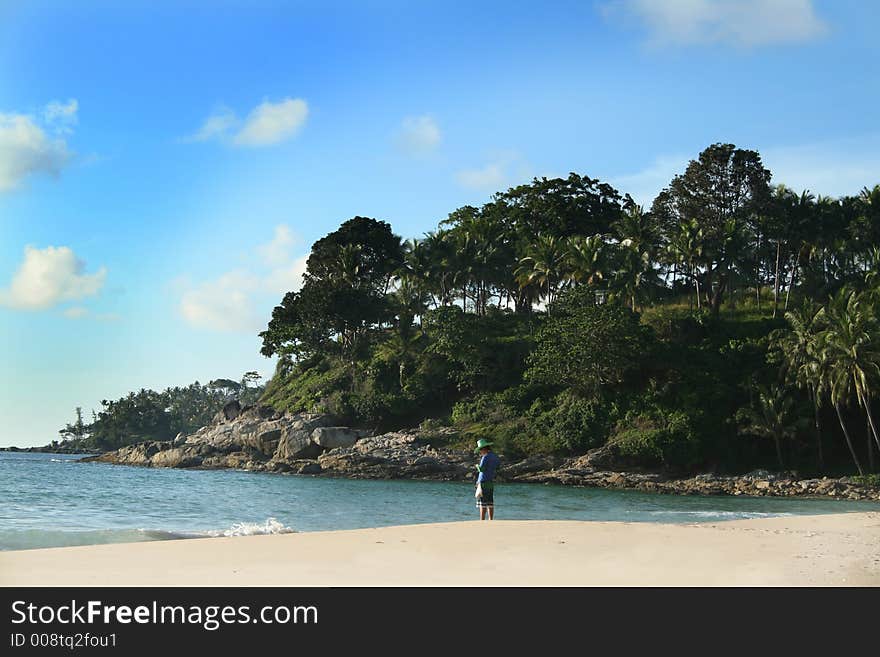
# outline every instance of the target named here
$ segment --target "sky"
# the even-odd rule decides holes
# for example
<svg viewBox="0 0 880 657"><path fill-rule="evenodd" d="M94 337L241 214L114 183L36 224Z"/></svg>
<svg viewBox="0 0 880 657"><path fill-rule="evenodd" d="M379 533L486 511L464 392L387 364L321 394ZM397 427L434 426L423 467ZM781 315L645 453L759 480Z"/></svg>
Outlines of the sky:
<svg viewBox="0 0 880 657"><path fill-rule="evenodd" d="M87 420L102 402L135 391L233 378L253 369L270 378L276 362L259 355L260 332L286 291L297 289L311 244L357 214L387 221L402 238L422 237L457 207L486 203L494 193L542 176L586 175L606 181L645 205L708 144L723 142L759 151L775 182L829 196L852 194L880 182L880 84L879 4L853 0L624 0L451 2L387 0L353 2L197 1L0 0L0 419L0 446L46 445L82 406Z"/></svg>

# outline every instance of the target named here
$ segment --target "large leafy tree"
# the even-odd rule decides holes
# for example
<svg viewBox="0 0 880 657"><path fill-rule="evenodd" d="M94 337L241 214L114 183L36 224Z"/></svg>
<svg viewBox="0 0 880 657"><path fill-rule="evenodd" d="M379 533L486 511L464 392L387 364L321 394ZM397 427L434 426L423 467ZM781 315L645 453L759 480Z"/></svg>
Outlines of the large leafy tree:
<svg viewBox="0 0 880 657"><path fill-rule="evenodd" d="M610 233L612 225L619 219L624 208L634 204L629 197L623 197L610 184L571 172L567 178L534 178L531 183L515 187L495 195L493 202L483 207L483 212L497 218L501 226L499 246L508 264L506 273L502 272L503 287L514 301L517 312L528 313L539 298L548 296L547 283L551 283L550 296L555 292L553 286L560 282L564 271L527 274L517 268L523 264L523 259L539 257L540 239L552 240L560 246L570 237Z"/></svg>
<svg viewBox="0 0 880 657"><path fill-rule="evenodd" d="M653 339L650 329L640 324L638 315L628 308L614 304L596 304L594 292L587 287L578 287L565 291L554 305L552 314L536 335L536 347L530 357L526 377L533 382L554 386L565 386L583 398L598 398L624 383L640 366L651 349Z"/></svg>
<svg viewBox="0 0 880 657"><path fill-rule="evenodd" d="M755 151L740 149L731 144L718 143L706 148L697 159L690 162L685 172L675 177L666 190L658 196L652 208L653 213L664 218L667 225L693 220L702 235L701 256L698 263L704 280L704 290L712 312L717 315L730 284L733 267L742 255L739 251L745 243L742 236L753 216L764 208L768 201L770 173L763 165L759 154Z"/></svg>
<svg viewBox="0 0 880 657"><path fill-rule="evenodd" d="M261 353L267 357L278 354L304 358L318 353L335 354L350 362L364 345L364 339L371 328L392 319L393 311L385 295L380 295L367 288L350 286L337 280L312 280L305 283L300 291L286 294L281 304L274 309L267 330L260 333L263 343Z"/></svg>
<svg viewBox="0 0 880 657"><path fill-rule="evenodd" d="M520 382L525 368L525 360L532 346L530 319L519 315L495 310L483 317L470 313L465 313L459 306L448 306L427 312L423 326L428 343L426 354L437 363L442 363L443 377L452 383L457 395L502 389Z"/></svg>
<svg viewBox="0 0 880 657"><path fill-rule="evenodd" d="M619 217L625 203L632 203L631 199L625 198L610 185L589 177L571 173L567 178L536 178L529 184L512 188L505 193L496 195L496 200L507 206L508 219L515 233L527 242L532 241L539 233L563 238L573 235L588 235L610 232L610 227Z"/></svg>
<svg viewBox="0 0 880 657"><path fill-rule="evenodd" d="M391 280L402 264L404 255L400 237L392 233L389 223L361 216L357 216L341 224L339 228L313 244L307 263L306 281L331 281L335 283L345 282L348 286L365 288L385 294L388 290Z"/></svg>
<svg viewBox="0 0 880 657"><path fill-rule="evenodd" d="M394 316L393 306L387 297L393 278L401 269L404 259L404 250L399 237L393 234L388 223L358 216L342 224L340 228L314 243L309 257L302 290L286 294L281 304L274 309L267 330L260 333L263 343L261 353L266 356L278 354L305 357L318 353L335 353L352 365L358 357L370 330L391 321Z"/></svg>

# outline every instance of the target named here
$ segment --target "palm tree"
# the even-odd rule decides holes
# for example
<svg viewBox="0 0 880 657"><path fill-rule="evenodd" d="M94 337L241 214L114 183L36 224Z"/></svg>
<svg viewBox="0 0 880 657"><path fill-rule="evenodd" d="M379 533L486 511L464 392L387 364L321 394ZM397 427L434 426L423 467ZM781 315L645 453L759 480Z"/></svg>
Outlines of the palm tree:
<svg viewBox="0 0 880 657"><path fill-rule="evenodd" d="M691 219L683 222L678 226L678 230L670 236L667 248L668 252L678 261L687 265L686 275L694 281L696 290L697 308L701 309L699 278L696 264L702 255L703 233L696 220Z"/></svg>
<svg viewBox="0 0 880 657"><path fill-rule="evenodd" d="M568 279L576 284L582 282L590 286L596 285L605 279L608 265L607 258L608 245L603 235L598 234L591 236L573 236L568 238L566 242L566 274Z"/></svg>
<svg viewBox="0 0 880 657"><path fill-rule="evenodd" d="M340 249L335 262L335 273L343 281L347 284L353 287L357 285L359 281L359 276L362 266L362 248L356 244L345 244Z"/></svg>
<svg viewBox="0 0 880 657"><path fill-rule="evenodd" d="M654 268L649 252L638 250L636 244L627 239L617 245L618 266L615 275L614 284L635 313L637 309L637 300L646 298L646 290L652 286L657 286L657 274Z"/></svg>
<svg viewBox="0 0 880 657"><path fill-rule="evenodd" d="M651 214L645 212L642 206L633 204L622 213L619 219L612 224L612 229L615 236L621 243L628 240L634 249L639 252L646 252L652 255L659 240L655 223Z"/></svg>
<svg viewBox="0 0 880 657"><path fill-rule="evenodd" d="M877 351L877 323L870 304L864 304L859 292L843 288L830 298L828 304L819 312L826 327L819 335L816 348L822 389L829 394L852 456L860 474L864 473L855 453L849 433L844 421L841 408L854 400L866 410L867 422L871 430L868 434L878 443L877 433L870 407L873 381L880 372L880 356Z"/></svg>
<svg viewBox="0 0 880 657"><path fill-rule="evenodd" d="M398 328L401 333L407 332L415 317L421 318L427 308L428 296L424 289L421 281L410 275L404 274L399 277L392 301L398 320Z"/></svg>
<svg viewBox="0 0 880 657"><path fill-rule="evenodd" d="M871 402L880 373L880 331L874 307L864 293L842 289L832 299L827 308L828 326L825 332L824 345L830 363L829 380L832 388L837 390L840 398L850 400L854 397L856 402L865 410L869 427L879 449L880 439L871 409Z"/></svg>
<svg viewBox="0 0 880 657"><path fill-rule="evenodd" d="M500 226L490 218L479 215L461 223L457 228L461 231L463 259L467 264L468 278L472 280L474 285L474 303L476 314L485 315L492 288L492 281L498 277L495 266L495 260L501 238L499 232Z"/></svg>
<svg viewBox="0 0 880 657"><path fill-rule="evenodd" d="M428 232L419 244L419 260L424 263L425 272L424 276L427 282L427 288L434 298L435 306L446 306L452 303L453 291L457 285L459 278L455 253L455 248L449 235L449 231L443 230L434 232Z"/></svg>
<svg viewBox="0 0 880 657"><path fill-rule="evenodd" d="M865 273L878 266L874 253L876 246L880 241L880 185L876 185L871 189L864 187L857 197L853 199L852 209L855 216L849 228L850 233L857 258L861 260L861 265Z"/></svg>
<svg viewBox="0 0 880 657"><path fill-rule="evenodd" d="M770 387L759 387L757 393L757 404L746 407L737 414L737 418L741 423L740 433L773 439L780 468L785 471L782 448L782 440L794 438L800 425L798 420L793 419L792 414L794 402L793 398L787 395L784 387L778 384Z"/></svg>
<svg viewBox="0 0 880 657"><path fill-rule="evenodd" d="M376 351L376 356L398 363L398 385L402 391L408 380L412 364L420 350L424 337L421 330L405 332L395 331L383 342L379 345Z"/></svg>
<svg viewBox="0 0 880 657"><path fill-rule="evenodd" d="M787 312L785 317L790 326L790 330L782 334L777 338L775 346L782 360L782 373L787 382L807 391L814 410L814 421L816 433L817 468L820 473L824 470L824 459L822 445L820 416L823 394L820 372L820 363L817 353L817 340L821 327L820 308L806 304L800 309Z"/></svg>
<svg viewBox="0 0 880 657"><path fill-rule="evenodd" d="M545 289L546 293L548 312L558 285L562 281L566 254L563 242L555 236L549 236L538 234L536 242L529 246L526 256L521 259L515 274L522 287L534 283Z"/></svg>
<svg viewBox="0 0 880 657"><path fill-rule="evenodd" d="M795 258L786 292L784 310L788 311L791 290L795 285L802 255L809 245L806 238L815 213L815 197L808 190L804 190L794 203L792 210L792 224L791 229L796 246L795 251Z"/></svg>

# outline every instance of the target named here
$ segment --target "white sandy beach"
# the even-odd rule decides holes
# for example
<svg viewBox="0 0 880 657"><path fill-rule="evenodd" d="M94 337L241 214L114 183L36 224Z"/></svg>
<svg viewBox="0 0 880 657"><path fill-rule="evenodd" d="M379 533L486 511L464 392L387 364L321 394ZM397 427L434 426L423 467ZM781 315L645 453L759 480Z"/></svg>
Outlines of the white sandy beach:
<svg viewBox="0 0 880 657"><path fill-rule="evenodd" d="M190 586L616 586L880 586L880 512L808 516L793 516L687 525L607 522L550 521L476 521L247 537L196 539L0 552L0 586L125 585Z"/></svg>

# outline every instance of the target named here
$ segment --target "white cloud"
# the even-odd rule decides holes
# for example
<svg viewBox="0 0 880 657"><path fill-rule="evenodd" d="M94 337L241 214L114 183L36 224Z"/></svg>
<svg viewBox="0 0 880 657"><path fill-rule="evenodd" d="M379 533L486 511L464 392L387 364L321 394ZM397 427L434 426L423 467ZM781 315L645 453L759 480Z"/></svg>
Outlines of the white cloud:
<svg viewBox="0 0 880 657"><path fill-rule="evenodd" d="M47 125L52 127L56 132L68 134L72 132L74 127L78 122L77 111L78 113L78 101L75 99L71 99L66 103L62 103L58 101L51 101L46 107L43 113L44 120Z"/></svg>
<svg viewBox="0 0 880 657"><path fill-rule="evenodd" d="M286 263L290 258L290 250L298 241L290 227L284 224L279 224L275 229L273 238L270 242L258 247L258 253L267 263L273 266L280 266Z"/></svg>
<svg viewBox="0 0 880 657"><path fill-rule="evenodd" d="M608 182L619 191L621 195L629 193L637 204L643 205L646 209L650 207L657 194L670 183L674 176L684 172L690 160L696 158L679 155L670 155L657 157L648 167L635 173L609 177Z"/></svg>
<svg viewBox="0 0 880 657"><path fill-rule="evenodd" d="M308 106L304 100L288 98L278 103L264 102L251 111L242 128L233 139L233 143L243 146L263 146L276 144L293 136L300 130L308 115Z"/></svg>
<svg viewBox="0 0 880 657"><path fill-rule="evenodd" d="M458 183L464 187L475 190L492 192L501 191L515 184L520 184L526 182L532 177L531 168L522 156L514 151L503 151L490 156L490 162L482 167L457 171L455 177Z"/></svg>
<svg viewBox="0 0 880 657"><path fill-rule="evenodd" d="M438 147L441 140L441 132L435 120L427 115L415 117L407 117L403 119L397 138L397 144L399 149L409 154L418 155L425 154L433 151Z"/></svg>
<svg viewBox="0 0 880 657"><path fill-rule="evenodd" d="M0 114L0 192L8 191L18 188L27 177L37 174L57 175L69 162L72 156L63 138L50 138L31 116L19 114Z"/></svg>
<svg viewBox="0 0 880 657"><path fill-rule="evenodd" d="M283 224L276 227L271 241L255 248L252 259L253 264L246 269L237 269L222 274L213 280L205 281L195 285L184 279L177 280L175 286L180 294L179 310L183 319L193 327L217 331L246 333L253 334L265 328L274 306L278 304L285 292L298 290L301 286L308 255L291 258L290 249L297 241L290 228Z"/></svg>
<svg viewBox="0 0 880 657"><path fill-rule="evenodd" d="M773 173L773 184L783 183L798 191L809 189L813 194L835 197L858 194L863 187L872 187L880 182L880 133L872 135L864 135L854 138L830 140L805 144L772 147L761 150L762 162Z"/></svg>
<svg viewBox="0 0 880 657"><path fill-rule="evenodd" d="M267 291L276 295L282 295L289 291L297 291L302 285L302 277L306 272L306 266L309 255L303 255L287 265L279 266L270 271L264 279L263 282L264 287Z"/></svg>
<svg viewBox="0 0 880 657"><path fill-rule="evenodd" d="M88 311L85 307L79 306L75 306L64 310L63 313L64 316L70 319L82 319L88 315Z"/></svg>
<svg viewBox="0 0 880 657"><path fill-rule="evenodd" d="M472 189L476 189L485 190L485 189L498 190L504 183L506 176L499 164L489 164L482 168L461 170L456 174L456 178L461 185Z"/></svg>
<svg viewBox="0 0 880 657"><path fill-rule="evenodd" d="M213 139L226 137L229 133L237 124L238 120L233 111L228 108L221 106L211 115L204 121L200 129L194 134L184 138L183 141L188 142L201 142Z"/></svg>
<svg viewBox="0 0 880 657"><path fill-rule="evenodd" d="M15 274L9 287L0 291L0 305L22 310L44 310L65 301L77 300L96 295L103 286L106 278L106 269L102 267L98 272L91 274L84 274L85 265L70 248L65 246L59 247L50 246L41 250L27 245L23 262Z"/></svg>
<svg viewBox="0 0 880 657"><path fill-rule="evenodd" d="M829 28L816 14L812 0L614 0L603 5L603 12L611 21L622 18L626 21L635 20L647 28L652 45L681 45L721 43L747 47L807 42L822 36Z"/></svg>
<svg viewBox="0 0 880 657"><path fill-rule="evenodd" d="M287 98L277 103L265 101L253 109L244 120L239 119L235 112L224 106L218 107L202 124L198 131L182 139L183 142L202 142L214 140L221 141L244 147L256 147L274 145L295 136L303 126L308 115L308 106L305 100Z"/></svg>
<svg viewBox="0 0 880 657"><path fill-rule="evenodd" d="M222 331L243 332L252 332L260 329L261 319L257 313L251 295L259 286L258 280L252 275L240 270L224 273L216 280L204 282L184 293L180 302L180 311L186 321L196 327Z"/></svg>

